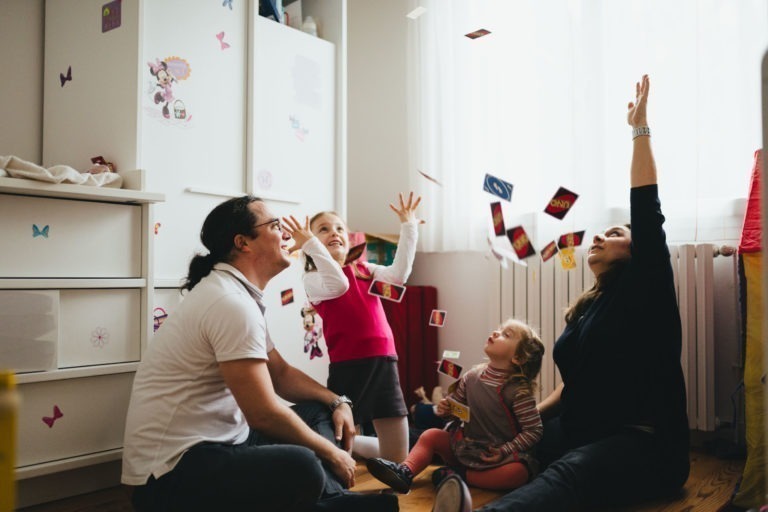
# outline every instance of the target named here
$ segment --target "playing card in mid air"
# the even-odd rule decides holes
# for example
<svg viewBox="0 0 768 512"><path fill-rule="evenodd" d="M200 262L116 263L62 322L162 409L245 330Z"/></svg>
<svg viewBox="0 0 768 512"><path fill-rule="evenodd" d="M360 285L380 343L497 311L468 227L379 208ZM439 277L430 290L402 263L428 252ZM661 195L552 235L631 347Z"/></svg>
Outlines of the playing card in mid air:
<svg viewBox="0 0 768 512"><path fill-rule="evenodd" d="M293 302L294 301L294 297L293 290L291 289L286 289L288 290L281 291L281 302L283 306L284 306Z"/></svg>
<svg viewBox="0 0 768 512"><path fill-rule="evenodd" d="M541 257L543 262L547 261L553 256L557 253L558 248L556 243L554 240L547 244L541 251Z"/></svg>
<svg viewBox="0 0 768 512"><path fill-rule="evenodd" d="M436 310L436 309L431 312L429 323L430 326L443 327L446 317L446 311L442 310Z"/></svg>
<svg viewBox="0 0 768 512"><path fill-rule="evenodd" d="M450 406L451 410L451 414L466 423L470 422L470 408L466 405L459 402L452 398L448 397L447 400Z"/></svg>
<svg viewBox="0 0 768 512"><path fill-rule="evenodd" d="M501 179L486 173L484 180L483 190L488 192L504 200L511 202L511 198L513 189L513 185Z"/></svg>
<svg viewBox="0 0 768 512"><path fill-rule="evenodd" d="M522 260L535 254L536 252L531 242L522 226L518 226L507 230L507 235L518 258Z"/></svg>
<svg viewBox="0 0 768 512"><path fill-rule="evenodd" d="M438 186L442 186L442 184L437 180L436 179L420 170L417 169L417 172L422 176L428 180L438 185Z"/></svg>
<svg viewBox="0 0 768 512"><path fill-rule="evenodd" d="M480 29L464 35L467 37L471 39L476 39L482 37L491 33L491 32L485 29Z"/></svg>
<svg viewBox="0 0 768 512"><path fill-rule="evenodd" d="M568 233L561 236L558 241L558 248L571 247L581 246L585 232L583 229L582 231Z"/></svg>
<svg viewBox="0 0 768 512"><path fill-rule="evenodd" d="M460 351L446 350L444 350L443 353L442 357L445 359L456 359L460 357Z"/></svg>
<svg viewBox="0 0 768 512"><path fill-rule="evenodd" d="M568 270L575 269L577 265L576 266L575 249L572 247L567 247L560 249L559 254L561 265L564 270Z"/></svg>
<svg viewBox="0 0 768 512"><path fill-rule="evenodd" d="M361 257L364 252L366 248L366 244L364 241L363 243L353 246L349 251L345 260L344 265L346 265L355 261Z"/></svg>
<svg viewBox="0 0 768 512"><path fill-rule="evenodd" d="M504 223L501 202L497 202L490 203L493 224L495 233L497 237L504 236L506 231Z"/></svg>
<svg viewBox="0 0 768 512"><path fill-rule="evenodd" d="M554 217L562 220L564 217L572 207L578 197L578 195L560 186L558 190L548 204L544 211L546 213Z"/></svg>
<svg viewBox="0 0 768 512"><path fill-rule="evenodd" d="M461 366L453 362L446 359L442 359L439 364L438 371L454 379L458 379L461 374L462 368Z"/></svg>
<svg viewBox="0 0 768 512"><path fill-rule="evenodd" d="M384 299L396 302L400 302L403 298L406 289L404 286L393 284L378 280L374 280L369 289L369 294L377 296Z"/></svg>

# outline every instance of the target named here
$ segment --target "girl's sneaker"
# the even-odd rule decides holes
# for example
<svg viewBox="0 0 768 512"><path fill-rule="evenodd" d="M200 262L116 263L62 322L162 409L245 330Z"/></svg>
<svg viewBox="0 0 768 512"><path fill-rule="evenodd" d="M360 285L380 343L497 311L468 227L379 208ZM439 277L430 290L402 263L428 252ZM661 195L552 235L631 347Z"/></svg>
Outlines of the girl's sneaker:
<svg viewBox="0 0 768 512"><path fill-rule="evenodd" d="M410 469L405 465L392 462L385 459L377 458L371 458L366 461L366 465L369 472L376 478L398 492L404 494L409 492L414 476Z"/></svg>

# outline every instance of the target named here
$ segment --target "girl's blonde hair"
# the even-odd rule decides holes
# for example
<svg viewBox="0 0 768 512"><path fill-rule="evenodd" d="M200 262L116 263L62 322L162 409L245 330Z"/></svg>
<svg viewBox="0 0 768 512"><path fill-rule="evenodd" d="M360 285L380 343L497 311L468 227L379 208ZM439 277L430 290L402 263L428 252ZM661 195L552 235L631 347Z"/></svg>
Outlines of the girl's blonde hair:
<svg viewBox="0 0 768 512"><path fill-rule="evenodd" d="M513 322L519 329L520 337L515 355L516 359L522 363L512 365L514 366L504 386L514 388L517 394L533 395L536 389L536 380L541 370L542 362L545 351L545 348L538 334L527 324L510 318L505 323Z"/></svg>
<svg viewBox="0 0 768 512"><path fill-rule="evenodd" d="M345 221L341 217L339 214L333 211L320 211L310 218L309 225L311 231L312 224L323 215L332 215L342 221L347 228L347 232L349 231ZM353 268L354 275L360 279L367 280L372 280L372 273L363 273L358 266L358 264L353 264L352 268ZM317 271L317 267L311 257L305 254L305 272Z"/></svg>

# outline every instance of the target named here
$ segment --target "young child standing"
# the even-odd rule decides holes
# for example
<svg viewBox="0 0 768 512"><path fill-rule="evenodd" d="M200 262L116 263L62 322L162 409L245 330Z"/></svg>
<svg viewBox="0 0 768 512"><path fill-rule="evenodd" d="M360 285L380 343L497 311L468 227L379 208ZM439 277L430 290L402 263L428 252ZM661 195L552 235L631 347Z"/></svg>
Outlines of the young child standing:
<svg viewBox="0 0 768 512"><path fill-rule="evenodd" d="M389 205L401 220L400 239L392 266L385 266L362 262L346 263L349 247L348 229L344 221L334 212L320 212L301 225L293 216L284 219L286 229L306 257L304 284L308 299L322 319L330 362L327 386L345 400L351 400L356 424L372 422L378 437L356 436L352 453L364 458L379 457L401 460L408 452L407 411L399 382L394 338L379 297L367 293L374 279L399 285L406 281L412 269L418 235L415 211L421 198L414 199L412 192L406 202L400 193L399 206Z"/></svg>
<svg viewBox="0 0 768 512"><path fill-rule="evenodd" d="M542 438L543 428L533 395L534 382L540 371L545 348L536 333L526 324L509 319L487 338L484 350L490 362L474 368L461 377L455 390L438 403L437 414L442 417L451 416L450 399L470 407L469 421L465 423L453 422L447 430L431 429L424 432L405 460L399 464L378 457L367 461L367 467L372 475L398 492L405 493L409 491L413 478L427 467L436 453L449 465L434 471L432 481L436 487L451 474L457 474L470 485L491 490L513 489L527 483L536 471L537 464L528 451Z"/></svg>

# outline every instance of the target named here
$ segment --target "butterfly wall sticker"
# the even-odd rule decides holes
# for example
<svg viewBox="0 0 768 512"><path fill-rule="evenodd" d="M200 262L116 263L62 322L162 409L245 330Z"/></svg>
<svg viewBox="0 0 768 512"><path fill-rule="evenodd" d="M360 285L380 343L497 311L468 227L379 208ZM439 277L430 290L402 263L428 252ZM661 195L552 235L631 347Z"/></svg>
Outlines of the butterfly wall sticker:
<svg viewBox="0 0 768 512"><path fill-rule="evenodd" d="M53 413L53 417L44 416L42 419L43 422L48 425L49 428L52 428L56 420L63 417L63 414L58 406L54 404Z"/></svg>
<svg viewBox="0 0 768 512"><path fill-rule="evenodd" d="M227 7L228 6L231 11L233 9L232 2L234 0L223 0L222 5L223 7Z"/></svg>
<svg viewBox="0 0 768 512"><path fill-rule="evenodd" d="M33 238L39 237L48 238L49 234L49 225L45 225L42 229L40 228L35 224L33 224Z"/></svg>
<svg viewBox="0 0 768 512"><path fill-rule="evenodd" d="M60 73L60 74L61 87L65 87L64 86L67 81L72 81L72 68L73 67L69 66L66 75L62 73Z"/></svg>
<svg viewBox="0 0 768 512"><path fill-rule="evenodd" d="M216 37L219 41L221 46L221 50L224 50L231 47L229 43L222 41L225 36L225 32L223 31L217 34L216 33Z"/></svg>

